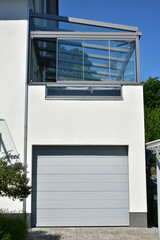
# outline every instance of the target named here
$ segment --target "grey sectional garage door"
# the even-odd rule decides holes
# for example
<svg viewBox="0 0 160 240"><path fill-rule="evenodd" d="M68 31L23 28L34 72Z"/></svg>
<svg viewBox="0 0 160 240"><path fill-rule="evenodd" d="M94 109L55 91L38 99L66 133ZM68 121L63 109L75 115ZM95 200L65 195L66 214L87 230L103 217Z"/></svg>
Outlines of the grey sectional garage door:
<svg viewBox="0 0 160 240"><path fill-rule="evenodd" d="M128 188L128 167L127 148L123 147L42 147L34 148L33 167L33 199L32 203L33 225L38 226L125 226L129 225L129 211Z"/></svg>

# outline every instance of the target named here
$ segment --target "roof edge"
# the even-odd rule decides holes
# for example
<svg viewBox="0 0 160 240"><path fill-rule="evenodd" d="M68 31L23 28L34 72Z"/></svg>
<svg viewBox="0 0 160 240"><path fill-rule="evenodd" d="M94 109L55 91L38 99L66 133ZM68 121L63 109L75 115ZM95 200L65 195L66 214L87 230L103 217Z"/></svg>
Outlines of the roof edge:
<svg viewBox="0 0 160 240"><path fill-rule="evenodd" d="M89 25L102 27L115 29L119 30L130 31L136 32L138 31L138 27L125 25L118 24L105 22L90 20L85 19L77 18L68 17L69 21L71 22L84 24Z"/></svg>
<svg viewBox="0 0 160 240"><path fill-rule="evenodd" d="M149 142L145 144L147 150L148 149L155 147L160 147L160 139L156 140Z"/></svg>

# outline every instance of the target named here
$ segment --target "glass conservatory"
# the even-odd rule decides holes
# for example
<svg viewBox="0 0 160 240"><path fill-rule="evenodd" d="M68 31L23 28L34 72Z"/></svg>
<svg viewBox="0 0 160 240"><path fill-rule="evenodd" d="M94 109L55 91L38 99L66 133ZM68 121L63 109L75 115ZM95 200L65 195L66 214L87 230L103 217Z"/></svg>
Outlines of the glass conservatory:
<svg viewBox="0 0 160 240"><path fill-rule="evenodd" d="M118 85L127 84L136 84L140 82L139 57L139 40L141 33L137 27L100 22L86 20L73 18L57 16L46 14L33 13L31 10L30 15L30 46L29 83L46 84L47 88L47 94L52 95L53 91L56 96L65 94L68 95L73 94L87 95L85 96L106 94L118 96L120 95L120 91ZM108 88L107 85L117 85L117 86Z"/></svg>

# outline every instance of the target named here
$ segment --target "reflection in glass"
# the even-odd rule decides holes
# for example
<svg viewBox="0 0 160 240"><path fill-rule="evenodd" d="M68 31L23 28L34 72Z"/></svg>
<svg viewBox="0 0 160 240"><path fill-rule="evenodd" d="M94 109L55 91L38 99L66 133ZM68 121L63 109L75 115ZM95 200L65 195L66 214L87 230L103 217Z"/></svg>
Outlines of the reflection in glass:
<svg viewBox="0 0 160 240"><path fill-rule="evenodd" d="M120 97L121 95L121 87L117 86L108 86L110 87L102 86L66 86L60 87L62 86L53 87L47 86L47 93L46 97L48 98L61 97L69 97L67 96L76 97L83 97L81 96L90 97Z"/></svg>
<svg viewBox="0 0 160 240"><path fill-rule="evenodd" d="M74 40L70 40L51 38L35 38L32 40L31 55L31 71L30 73L31 77L31 81L38 82L80 81L104 82L121 81L129 82L132 81L136 81L135 47L135 41L127 40Z"/></svg>

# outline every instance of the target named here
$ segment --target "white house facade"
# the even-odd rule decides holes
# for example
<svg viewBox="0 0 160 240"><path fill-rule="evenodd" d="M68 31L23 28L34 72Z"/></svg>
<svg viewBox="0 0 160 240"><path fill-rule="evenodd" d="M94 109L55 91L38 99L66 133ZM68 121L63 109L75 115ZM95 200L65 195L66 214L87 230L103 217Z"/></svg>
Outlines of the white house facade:
<svg viewBox="0 0 160 240"><path fill-rule="evenodd" d="M0 198L0 207L18 211L25 212L31 216L31 223L32 227L41 226L124 226L147 227L145 152L143 94L143 87L140 83L139 50L139 39L141 35L137 27L133 27L58 16L58 1L0 0L0 62L1 66L0 77L0 133L2 134L1 155L19 156L21 161L28 166L28 175L32 189L32 193L24 202L15 201L5 198Z"/></svg>

